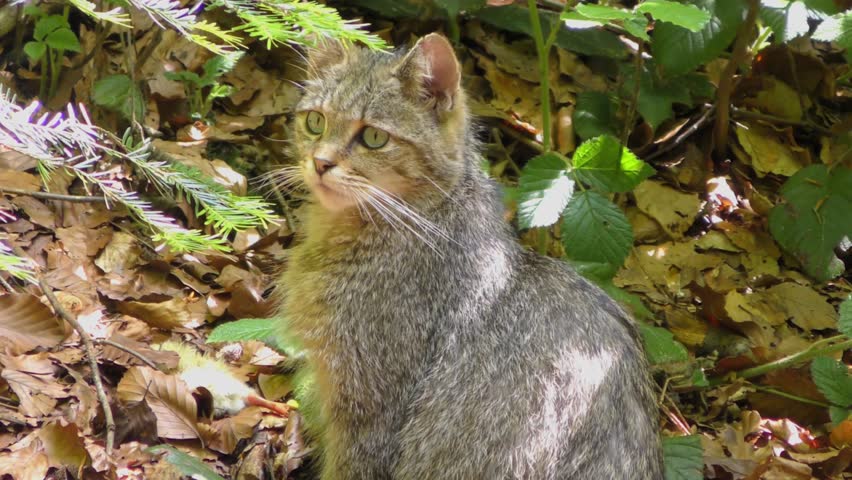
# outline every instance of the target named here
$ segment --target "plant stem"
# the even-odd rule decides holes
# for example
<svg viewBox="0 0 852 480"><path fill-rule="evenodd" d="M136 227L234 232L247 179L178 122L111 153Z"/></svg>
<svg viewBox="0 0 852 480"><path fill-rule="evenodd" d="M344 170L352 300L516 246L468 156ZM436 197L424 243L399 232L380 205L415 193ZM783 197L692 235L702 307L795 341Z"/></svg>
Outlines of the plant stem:
<svg viewBox="0 0 852 480"><path fill-rule="evenodd" d="M825 403L791 394L777 389L753 385L753 386L757 391L779 396L807 404L825 408L829 408L831 405Z"/></svg>
<svg viewBox="0 0 852 480"><path fill-rule="evenodd" d="M542 121L542 138L543 150L546 152L551 150L552 144L550 104L549 79L549 56L550 44L545 42L542 29L541 22L536 4L536 0L528 0L530 16L530 20L537 52L540 82L540 97ZM558 31L558 26L552 27L548 40L550 42L551 36L555 41L555 36L554 31Z"/></svg>
<svg viewBox="0 0 852 480"><path fill-rule="evenodd" d="M852 340L842 334L823 339L816 342L804 350L768 363L743 370L736 373L736 378L750 378L759 376L797 364L806 362L820 356L852 348ZM715 378L710 380L710 385L714 386L722 383L723 378Z"/></svg>

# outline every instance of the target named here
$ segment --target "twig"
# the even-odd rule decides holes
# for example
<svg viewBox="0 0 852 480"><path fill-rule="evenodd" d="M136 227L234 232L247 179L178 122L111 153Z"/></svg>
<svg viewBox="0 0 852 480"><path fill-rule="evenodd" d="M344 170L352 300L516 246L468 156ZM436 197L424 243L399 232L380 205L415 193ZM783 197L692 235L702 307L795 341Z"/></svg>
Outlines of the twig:
<svg viewBox="0 0 852 480"><path fill-rule="evenodd" d="M704 126L705 123L711 118L716 106L708 105L705 109L704 113L689 127L672 141L664 147L645 157L647 160L651 160L660 156L680 146L684 141L695 133Z"/></svg>
<svg viewBox="0 0 852 480"><path fill-rule="evenodd" d="M643 59L644 43L641 39L636 38L637 45L637 49L634 68L634 84L624 126L622 131L621 142L621 149L626 148L635 119L640 91L643 65L644 63Z"/></svg>
<svg viewBox="0 0 852 480"><path fill-rule="evenodd" d="M755 385L751 385L757 391L779 396L803 403L824 408L831 408L829 404L805 398L772 388Z"/></svg>
<svg viewBox="0 0 852 480"><path fill-rule="evenodd" d="M35 191L31 191L20 189L0 187L0 193L7 193L30 196L35 198L47 200L56 200L74 203L82 203L105 202L105 198L101 196L84 196L60 194L47 192Z"/></svg>
<svg viewBox="0 0 852 480"><path fill-rule="evenodd" d="M542 144L525 136L510 125L504 122L500 122L499 128L503 132L507 134L515 140L534 150L539 154L545 151Z"/></svg>
<svg viewBox="0 0 852 480"><path fill-rule="evenodd" d="M550 103L549 80L549 59L550 45L546 43L542 31L541 20L538 14L536 0L528 0L528 4L531 24L537 52L540 83L540 97L542 121L542 127L543 149L548 152L551 148L551 130ZM551 26L550 36L554 37L553 32L558 30L560 25Z"/></svg>
<svg viewBox="0 0 852 480"><path fill-rule="evenodd" d="M95 349L91 338L79 322L66 311L54 294L52 289L47 283L42 275L38 275L38 281L40 286L46 297L56 313L73 327L78 333L84 346L92 371L93 379L98 398L104 413L104 417L107 431L106 440L106 449L107 453L112 452L116 428L108 398L104 389L103 384L99 370Z"/></svg>
<svg viewBox="0 0 852 480"><path fill-rule="evenodd" d="M785 124L800 127L817 131L823 134L830 136L835 134L831 130L816 124L812 122L788 119L759 112L755 112L734 107L731 107L731 113L736 117L750 119L762 120L767 122Z"/></svg>
<svg viewBox="0 0 852 480"><path fill-rule="evenodd" d="M108 339L99 339L94 342L101 345L107 345L120 350L131 355L135 357L144 363L148 366L155 370L160 370L160 368L151 360L142 354L126 346Z"/></svg>
<svg viewBox="0 0 852 480"><path fill-rule="evenodd" d="M721 75L716 99L717 111L715 135L715 150L717 159L724 160L727 154L727 143L730 114L730 104L734 83L734 76L740 63L746 57L748 44L748 36L754 27L758 13L760 4L759 0L749 0L747 16L740 28L736 38L733 50L729 61Z"/></svg>
<svg viewBox="0 0 852 480"><path fill-rule="evenodd" d="M852 348L852 340L842 334L823 339L815 342L806 349L771 362L746 369L735 373L735 378L751 378L763 375L767 373L811 360L817 357ZM710 385L715 386L721 384L727 378L723 377L710 379Z"/></svg>

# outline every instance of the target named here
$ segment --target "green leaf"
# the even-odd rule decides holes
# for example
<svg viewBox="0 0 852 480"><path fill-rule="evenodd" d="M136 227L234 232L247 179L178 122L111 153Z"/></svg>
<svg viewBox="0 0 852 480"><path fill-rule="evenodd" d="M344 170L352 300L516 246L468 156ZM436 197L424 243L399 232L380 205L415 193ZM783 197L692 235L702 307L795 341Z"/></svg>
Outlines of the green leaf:
<svg viewBox="0 0 852 480"><path fill-rule="evenodd" d="M596 20L624 20L633 18L637 15L629 11L623 9L619 9L609 6L585 3L581 3L576 7L576 11L585 17Z"/></svg>
<svg viewBox="0 0 852 480"><path fill-rule="evenodd" d="M596 92L582 92L577 95L576 107L573 116L573 122L575 131L580 138L584 140L606 134L615 134L614 125L616 125L615 118L615 107L610 96L604 93Z"/></svg>
<svg viewBox="0 0 852 480"><path fill-rule="evenodd" d="M654 318L654 314L645 306L640 297L614 285L611 280L600 282L594 281L600 287L613 299L628 309L632 313L634 317L641 320L650 321Z"/></svg>
<svg viewBox="0 0 852 480"><path fill-rule="evenodd" d="M563 245L567 256L576 261L608 263L620 267L633 245L633 233L629 222L621 210L601 194L591 191L584 191L575 194L570 200L564 213L561 232Z"/></svg>
<svg viewBox="0 0 852 480"><path fill-rule="evenodd" d="M836 42L839 47L846 50L846 56L847 60L852 59L852 10L825 19L817 28L812 37L817 40Z"/></svg>
<svg viewBox="0 0 852 480"><path fill-rule="evenodd" d="M567 50L586 55L592 55L618 59L625 58L628 52L616 34L602 29L575 29L561 28L555 41L556 45ZM474 13L474 17L484 22L501 29L532 36L529 13L527 9L517 5L508 5L499 7L486 7ZM562 25L558 13L540 10L539 15L541 19L543 34L546 38L552 25Z"/></svg>
<svg viewBox="0 0 852 480"><path fill-rule="evenodd" d="M190 477L195 480L226 480L211 469L201 460L191 455L179 451L172 446L163 444L150 447L145 450L148 453L156 455L165 454L163 458L170 463L182 474Z"/></svg>
<svg viewBox="0 0 852 480"><path fill-rule="evenodd" d="M852 297L849 297L839 305L839 311L838 330L852 340Z"/></svg>
<svg viewBox="0 0 852 480"><path fill-rule="evenodd" d="M210 333L207 339L207 343L225 342L229 342L249 340L265 340L277 336L280 329L279 326L280 320L276 319L247 318L222 324L213 329Z"/></svg>
<svg viewBox="0 0 852 480"><path fill-rule="evenodd" d="M709 96L708 93L712 94L712 89L706 77L697 73L691 73L663 78L659 74L653 61L649 59L643 66L640 77L639 95L637 101L637 108L642 117L655 130L665 121L674 117L673 104L691 105L695 102L693 97ZM629 98L634 95L636 72L632 65L623 64L621 73L624 78L621 91L622 95Z"/></svg>
<svg viewBox="0 0 852 480"><path fill-rule="evenodd" d="M852 413L852 409L838 407L833 405L829 407L829 414L833 425L836 426L838 425L848 418Z"/></svg>
<svg viewBox="0 0 852 480"><path fill-rule="evenodd" d="M694 32L680 26L665 22L657 24L653 33L652 53L659 66L663 68L667 76L685 73L715 58L725 51L735 38L745 12L745 3L738 0L694 0L692 3L705 10L711 12L711 18L700 31Z"/></svg>
<svg viewBox="0 0 852 480"><path fill-rule="evenodd" d="M832 15L838 13L838 7L834 0L804 0L805 4L810 10L820 12L825 14Z"/></svg>
<svg viewBox="0 0 852 480"><path fill-rule="evenodd" d="M774 207L769 216L770 231L778 243L802 263L806 272L819 281L825 281L840 275L844 269L843 263L834 255L834 248L846 237L852 237L852 169L840 166L831 171L824 165L811 165L801 170L787 180L780 192L785 202Z"/></svg>
<svg viewBox="0 0 852 480"><path fill-rule="evenodd" d="M486 4L486 0L434 0L437 5L446 11L450 18L458 16L461 12L467 12L469 13L483 8Z"/></svg>
<svg viewBox="0 0 852 480"><path fill-rule="evenodd" d="M648 21L646 17L642 16L640 16L623 21L623 28L630 34L645 41L650 41L650 38L647 32L648 26Z"/></svg>
<svg viewBox="0 0 852 480"><path fill-rule="evenodd" d="M665 480L702 480L704 463L703 460L703 451L699 435L688 435L690 436L672 437L666 437L662 440L665 469Z"/></svg>
<svg viewBox="0 0 852 480"><path fill-rule="evenodd" d="M119 74L104 77L95 82L92 89L92 98L95 103L99 105L117 112L121 113L124 118L129 119L135 118L140 121L144 116L145 110L144 101L141 90L137 87L127 75Z"/></svg>
<svg viewBox="0 0 852 480"><path fill-rule="evenodd" d="M709 13L693 5L679 3L666 0L647 0L635 7L638 12L650 14L655 20L666 22L682 27L693 32L698 32L707 24L710 19Z"/></svg>
<svg viewBox="0 0 852 480"><path fill-rule="evenodd" d="M609 135L605 135L585 141L577 149L572 160L574 170L581 181L605 192L626 192L631 190L642 181L655 173L654 169L634 155L627 147L623 148L619 140Z"/></svg>
<svg viewBox="0 0 852 480"><path fill-rule="evenodd" d="M63 15L50 15L39 19L36 23L33 35L36 41L44 41L50 33L62 28L66 29L70 29L70 25Z"/></svg>
<svg viewBox="0 0 852 480"><path fill-rule="evenodd" d="M39 41L29 41L24 46L24 51L30 59L34 62L39 61L44 55L46 51L46 43Z"/></svg>
<svg viewBox="0 0 852 480"><path fill-rule="evenodd" d="M553 152L549 152L532 158L524 167L519 180L518 191L518 219L519 227L523 229L535 227L549 226L556 222L572 195L574 183L569 177L566 169L567 165L561 156Z"/></svg>
<svg viewBox="0 0 852 480"><path fill-rule="evenodd" d="M773 5L762 4L759 12L760 18L772 31L774 35L773 42L777 44L787 42L799 36L809 33L808 14L806 5L800 1L794 1L787 4L780 4L777 7Z"/></svg>
<svg viewBox="0 0 852 480"><path fill-rule="evenodd" d="M48 46L56 50L62 50L76 52L81 52L81 46L75 34L69 28L62 28L52 32L46 37L45 42Z"/></svg>
<svg viewBox="0 0 852 480"><path fill-rule="evenodd" d="M811 365L811 373L814 381L821 393L833 404L840 407L847 408L852 407L852 378L845 364L827 357L819 357L814 359Z"/></svg>
<svg viewBox="0 0 852 480"><path fill-rule="evenodd" d="M685 347L679 342L675 340L671 332L663 328L657 327L642 323L638 324L643 340L646 353L651 364L656 365L686 362L690 359Z"/></svg>

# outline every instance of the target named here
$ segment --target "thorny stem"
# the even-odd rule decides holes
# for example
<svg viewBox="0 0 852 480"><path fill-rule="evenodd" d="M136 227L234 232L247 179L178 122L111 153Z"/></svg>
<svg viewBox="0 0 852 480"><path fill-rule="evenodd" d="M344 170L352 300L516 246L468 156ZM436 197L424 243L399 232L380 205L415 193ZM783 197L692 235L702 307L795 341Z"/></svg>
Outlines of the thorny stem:
<svg viewBox="0 0 852 480"><path fill-rule="evenodd" d="M56 313L77 331L85 348L87 358L89 361L97 396L103 410L107 433L106 436L106 451L109 455L113 448L116 427L113 417L108 398L105 391L99 370L96 352L91 337L77 320L68 313L56 297L52 289L47 283L42 275L38 275L38 282L43 292Z"/></svg>
<svg viewBox="0 0 852 480"><path fill-rule="evenodd" d="M714 139L716 156L718 160L724 160L727 154L727 143L730 113L730 103L734 85L734 76L740 63L748 53L748 38L755 25L760 5L759 0L749 0L749 7L747 16L738 32L730 59L721 76L717 92L716 102L717 108L716 126Z"/></svg>
<svg viewBox="0 0 852 480"><path fill-rule="evenodd" d="M537 52L540 82L540 96L542 123L543 151L551 151L551 129L550 106L549 77L549 52L551 43L546 44L543 35L541 20L539 16L537 7L536 0L528 0L530 16L530 20ZM554 31L558 31L558 25L551 28L550 34L548 40L549 43L551 38L555 39Z"/></svg>
<svg viewBox="0 0 852 480"><path fill-rule="evenodd" d="M763 375L773 371L778 370L822 356L852 348L852 340L842 334L826 338L815 342L806 349L771 362L746 369L735 373L736 378L751 378ZM725 378L721 377L710 379L710 385L715 386L721 384Z"/></svg>

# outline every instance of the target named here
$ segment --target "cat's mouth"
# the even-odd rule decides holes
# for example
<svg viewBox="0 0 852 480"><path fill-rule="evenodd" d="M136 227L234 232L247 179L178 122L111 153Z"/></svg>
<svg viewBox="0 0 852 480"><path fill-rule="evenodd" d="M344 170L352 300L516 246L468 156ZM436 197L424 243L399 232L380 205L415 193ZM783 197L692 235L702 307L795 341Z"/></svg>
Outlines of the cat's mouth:
<svg viewBox="0 0 852 480"><path fill-rule="evenodd" d="M356 201L351 195L347 193L344 187L326 176L312 176L307 183L314 196L324 208L334 211L339 211L350 207L355 206Z"/></svg>

